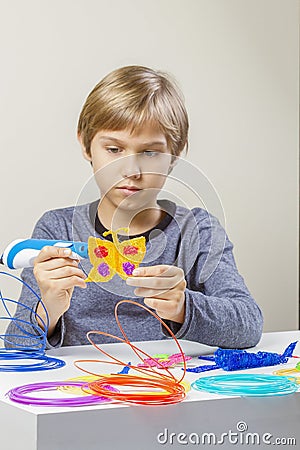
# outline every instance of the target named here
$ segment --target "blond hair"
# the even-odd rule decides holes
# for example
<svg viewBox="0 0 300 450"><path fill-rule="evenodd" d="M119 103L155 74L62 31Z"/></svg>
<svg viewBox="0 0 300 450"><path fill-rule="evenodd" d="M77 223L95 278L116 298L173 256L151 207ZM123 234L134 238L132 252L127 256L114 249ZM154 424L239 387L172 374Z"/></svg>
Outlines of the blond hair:
<svg viewBox="0 0 300 450"><path fill-rule="evenodd" d="M188 135L188 118L183 99L182 94L175 81L165 73L141 66L125 66L110 73L97 84L88 96L80 114L77 131L89 155L91 143L98 130L122 130L128 128L133 131L148 121L153 121L157 123L165 135L172 154L178 156L187 145Z"/></svg>

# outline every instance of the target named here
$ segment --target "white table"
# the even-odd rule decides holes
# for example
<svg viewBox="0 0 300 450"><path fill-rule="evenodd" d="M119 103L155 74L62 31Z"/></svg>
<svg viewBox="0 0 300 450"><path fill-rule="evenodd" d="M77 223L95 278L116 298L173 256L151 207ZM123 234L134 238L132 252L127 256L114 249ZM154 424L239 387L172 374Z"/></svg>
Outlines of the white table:
<svg viewBox="0 0 300 450"><path fill-rule="evenodd" d="M86 358L101 359L102 355L95 349L88 345L77 347L65 347L48 353L65 360L67 364L61 369L37 372L0 372L0 450L78 450L121 449L144 450L168 448L173 449L210 447L219 447L223 449L242 448L271 448L264 440L274 446L275 439L294 439L297 445L285 445L286 448L300 448L300 392L288 396L256 397L228 397L190 390L185 401L179 404L164 406L129 406L122 404L101 404L87 407L63 408L24 406L10 401L4 394L12 387L39 381L55 381L85 375L72 364L75 359ZM293 341L300 340L300 331L266 333L257 347L253 351L261 350L282 353L286 346ZM156 353L177 353L177 348L172 340L137 343L138 346L152 355ZM137 359L125 344L107 344L102 347L107 351L119 357L122 361L136 363ZM187 341L181 341L184 353L196 357L201 354L211 354L214 349L203 345ZM270 373L279 368L294 367L299 360L293 358L285 365L243 371L243 373ZM203 440L203 433L214 433L215 439L222 440L222 433L238 433L224 437L224 443L212 445L214 436L206 437L205 444L196 445L196 434ZM202 376L225 374L221 369L200 374L186 373L186 379L191 382ZM96 368L103 373L117 373L121 368L104 364ZM238 422L245 422L247 431L237 431ZM296 347L295 354L300 356L300 343ZM180 375L182 370L176 367L174 374ZM242 440L247 438L251 444L241 444ZM196 366L200 364L199 358L194 360ZM237 439L239 444L231 443Z"/></svg>

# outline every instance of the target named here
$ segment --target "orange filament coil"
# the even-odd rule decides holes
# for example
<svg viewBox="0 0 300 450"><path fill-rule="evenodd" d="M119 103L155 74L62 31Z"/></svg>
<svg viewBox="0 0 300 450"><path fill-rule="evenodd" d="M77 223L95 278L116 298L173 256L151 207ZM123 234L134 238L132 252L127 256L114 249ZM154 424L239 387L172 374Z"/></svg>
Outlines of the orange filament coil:
<svg viewBox="0 0 300 450"><path fill-rule="evenodd" d="M186 395L184 386L178 383L170 382L170 380L161 380L149 377L142 377L131 375L113 375L115 376L105 377L97 381L89 383L89 387L92 392L100 396L107 396L111 399L122 401L129 403L153 405L178 403L183 400ZM106 387L108 383L113 386L138 387L143 387L147 389L152 388L161 389L161 392L152 391L154 392L114 392L112 396Z"/></svg>
<svg viewBox="0 0 300 450"><path fill-rule="evenodd" d="M189 384L183 381L186 371L186 363L183 351L175 335L159 316L145 306L131 300L122 300L115 305L115 318L124 339L102 331L91 331L87 333L87 338L92 345L103 354L108 357L111 361L103 360L77 360L73 363L76 367L88 374L98 377L97 380L89 382L82 390L117 401L121 401L132 404L149 405L157 405L170 404L181 402L186 396L186 391L190 388ZM131 364L130 368L142 375L117 374L109 375L101 375L80 367L81 363L107 363L120 366L128 366L127 364L106 352L98 345L94 343L90 336L92 334L96 334L106 336L128 345L138 358L144 363L145 357L157 362L154 358L130 342L118 318L118 308L122 303L127 303L135 305L145 310L156 318L168 332L175 341L183 359L183 371L182 376L178 379L173 375L169 369L159 362L157 367L141 367ZM114 392L105 387L108 385L123 389L123 392ZM134 391L125 388L141 388L144 390Z"/></svg>
<svg viewBox="0 0 300 450"><path fill-rule="evenodd" d="M98 394L97 387L92 384L95 382L96 386L99 379L99 376L92 375L86 375L88 376L83 376L72 378L67 379L66 381L87 381L87 387L85 388L77 386L67 385L59 386L57 389L68 394L75 395L85 395ZM184 380L180 383L184 388L187 393L191 388L190 382ZM159 395L160 393L153 391L149 391L151 392L147 392L147 395ZM110 377L110 374L104 374L100 375L100 380L102 376L103 377Z"/></svg>

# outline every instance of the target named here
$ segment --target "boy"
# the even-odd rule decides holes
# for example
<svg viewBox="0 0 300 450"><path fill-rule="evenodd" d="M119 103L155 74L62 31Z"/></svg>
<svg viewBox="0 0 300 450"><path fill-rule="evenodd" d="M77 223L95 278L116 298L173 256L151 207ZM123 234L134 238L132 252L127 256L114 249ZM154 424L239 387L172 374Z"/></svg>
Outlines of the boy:
<svg viewBox="0 0 300 450"><path fill-rule="evenodd" d="M171 328L178 338L188 339L215 346L242 348L256 345L261 337L263 320L260 310L248 291L236 267L232 252L232 245L217 220L201 208L196 208L191 211L167 200L156 199L174 165L187 144L188 134L188 118L180 92L174 83L165 74L140 66L129 66L115 70L98 83L89 95L81 112L78 125L78 136L84 158L91 163L100 192L100 200L89 204L46 212L35 226L33 238L76 240L86 242L91 235L104 239L103 232L129 226L131 236L146 236L147 253L144 261L125 282L116 275L107 283L85 283L89 263L76 261L70 258L70 250L46 246L36 258L33 271L29 268L23 271L23 279L41 295L49 315L48 348L64 345L87 344L86 333L93 329L106 331L119 336L113 313L117 301L129 296L153 309ZM130 340L148 340L167 338L167 332L149 313L130 304L120 310L122 324ZM20 301L30 306L45 320L44 310L34 297L23 288ZM42 325L38 318L18 307L15 316ZM18 334L15 323L11 322L6 334ZM204 276L207 260L212 270ZM215 248L215 242L222 242L222 247ZM104 336L102 342L110 342ZM120 235L119 240L129 237Z"/></svg>

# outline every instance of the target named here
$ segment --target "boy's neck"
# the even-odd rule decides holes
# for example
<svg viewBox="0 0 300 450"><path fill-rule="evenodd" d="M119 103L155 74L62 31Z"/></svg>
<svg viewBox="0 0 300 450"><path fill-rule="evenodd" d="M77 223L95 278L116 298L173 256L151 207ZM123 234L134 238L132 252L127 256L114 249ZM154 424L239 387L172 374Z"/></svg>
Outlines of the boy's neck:
<svg viewBox="0 0 300 450"><path fill-rule="evenodd" d="M150 205L140 211L131 211L118 209L118 214L109 214L108 208L106 208L105 202L100 202L98 209L98 217L103 226L108 230L122 228L129 228L129 235L139 235L155 227L162 220L166 213L162 210L158 204Z"/></svg>

